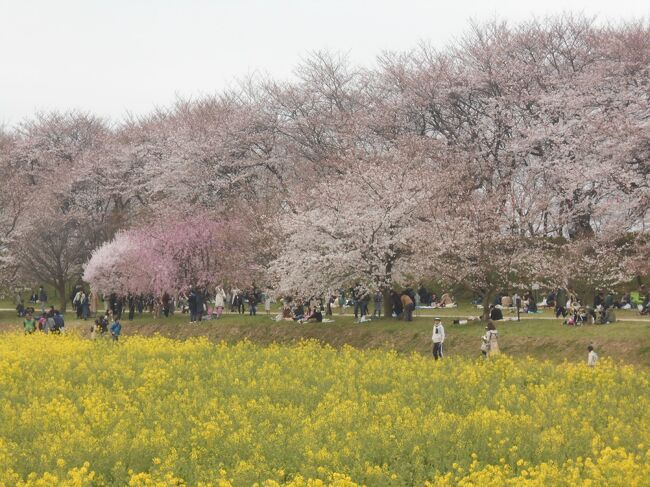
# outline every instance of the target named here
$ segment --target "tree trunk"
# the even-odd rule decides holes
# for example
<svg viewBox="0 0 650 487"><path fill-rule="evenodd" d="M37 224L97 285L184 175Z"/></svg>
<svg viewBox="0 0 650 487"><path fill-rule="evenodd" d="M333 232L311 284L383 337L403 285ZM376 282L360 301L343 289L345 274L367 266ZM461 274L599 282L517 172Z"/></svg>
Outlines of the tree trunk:
<svg viewBox="0 0 650 487"><path fill-rule="evenodd" d="M393 307L390 291L389 289L385 289L382 291L383 297L383 311L384 317L392 317Z"/></svg>
<svg viewBox="0 0 650 487"><path fill-rule="evenodd" d="M482 317L483 321L487 321L489 318L490 311L489 309L494 293L493 289L489 289L484 292L482 297L483 311Z"/></svg>
<svg viewBox="0 0 650 487"><path fill-rule="evenodd" d="M60 304L60 309L61 313L64 313L66 309L67 302L67 298L65 286L65 285L64 281L63 283L57 283L56 287L58 294L59 292Z"/></svg>

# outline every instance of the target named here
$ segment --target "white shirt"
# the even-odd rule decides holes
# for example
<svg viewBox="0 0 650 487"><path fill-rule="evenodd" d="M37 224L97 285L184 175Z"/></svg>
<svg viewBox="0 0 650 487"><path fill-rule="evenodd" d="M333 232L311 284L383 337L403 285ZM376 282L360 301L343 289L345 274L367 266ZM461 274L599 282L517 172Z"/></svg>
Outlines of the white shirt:
<svg viewBox="0 0 650 487"><path fill-rule="evenodd" d="M432 339L433 343L443 343L445 338L445 332L442 323L438 324L435 324L433 327Z"/></svg>
<svg viewBox="0 0 650 487"><path fill-rule="evenodd" d="M588 353L588 366L595 366L596 363L598 359L598 356L595 351L594 352L593 350Z"/></svg>

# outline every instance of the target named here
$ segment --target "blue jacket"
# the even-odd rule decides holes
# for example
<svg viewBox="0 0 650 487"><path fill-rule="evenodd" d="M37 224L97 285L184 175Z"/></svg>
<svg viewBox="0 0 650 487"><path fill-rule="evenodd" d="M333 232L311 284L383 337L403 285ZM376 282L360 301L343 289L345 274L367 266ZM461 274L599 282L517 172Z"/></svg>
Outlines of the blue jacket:
<svg viewBox="0 0 650 487"><path fill-rule="evenodd" d="M120 321L116 321L111 324L110 331L112 335L119 336L121 333L121 324L118 322Z"/></svg>

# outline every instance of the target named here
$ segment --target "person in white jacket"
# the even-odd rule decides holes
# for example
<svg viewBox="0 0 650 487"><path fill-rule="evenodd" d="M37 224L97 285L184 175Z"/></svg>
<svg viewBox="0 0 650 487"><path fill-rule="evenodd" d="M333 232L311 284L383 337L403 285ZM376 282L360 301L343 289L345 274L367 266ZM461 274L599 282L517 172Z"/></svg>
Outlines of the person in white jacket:
<svg viewBox="0 0 650 487"><path fill-rule="evenodd" d="M433 348L433 355L435 360L443 358L443 345L445 338L445 330L440 317L434 318L434 323L432 336Z"/></svg>
<svg viewBox="0 0 650 487"><path fill-rule="evenodd" d="M224 290L221 286L217 286L215 290L215 306L216 318L220 318L224 308L226 299L226 294Z"/></svg>
<svg viewBox="0 0 650 487"><path fill-rule="evenodd" d="M587 365L591 367L594 367L599 358L592 345L587 346L588 352Z"/></svg>

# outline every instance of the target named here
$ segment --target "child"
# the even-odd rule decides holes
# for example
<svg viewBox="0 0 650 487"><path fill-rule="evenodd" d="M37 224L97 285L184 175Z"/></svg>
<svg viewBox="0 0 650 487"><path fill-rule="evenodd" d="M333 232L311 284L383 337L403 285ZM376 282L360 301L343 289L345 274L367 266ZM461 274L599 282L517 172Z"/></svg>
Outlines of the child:
<svg viewBox="0 0 650 487"><path fill-rule="evenodd" d="M25 320L23 322L24 330L25 334L33 334L36 329L36 319L35 321L30 312L26 316Z"/></svg>
<svg viewBox="0 0 650 487"><path fill-rule="evenodd" d="M114 319L113 323L111 325L110 330L111 336L114 341L118 341L119 335L120 337L122 327L118 319Z"/></svg>
<svg viewBox="0 0 650 487"><path fill-rule="evenodd" d="M587 349L588 349L588 358L587 365L591 367L595 366L598 359L599 358L592 345L589 345Z"/></svg>

